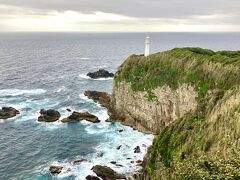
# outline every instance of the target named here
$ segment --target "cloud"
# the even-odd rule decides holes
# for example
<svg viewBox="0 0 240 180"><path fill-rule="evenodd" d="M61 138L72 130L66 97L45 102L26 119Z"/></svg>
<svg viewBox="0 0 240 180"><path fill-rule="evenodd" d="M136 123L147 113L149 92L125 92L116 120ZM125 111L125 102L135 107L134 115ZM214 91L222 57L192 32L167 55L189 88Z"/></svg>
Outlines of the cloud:
<svg viewBox="0 0 240 180"><path fill-rule="evenodd" d="M240 16L240 0L201 0L203 1L189 0L180 1L178 0L170 0L166 1L160 0L103 0L50 0L0 0L0 26L1 30L24 31L240 31L240 24L239 20Z"/></svg>

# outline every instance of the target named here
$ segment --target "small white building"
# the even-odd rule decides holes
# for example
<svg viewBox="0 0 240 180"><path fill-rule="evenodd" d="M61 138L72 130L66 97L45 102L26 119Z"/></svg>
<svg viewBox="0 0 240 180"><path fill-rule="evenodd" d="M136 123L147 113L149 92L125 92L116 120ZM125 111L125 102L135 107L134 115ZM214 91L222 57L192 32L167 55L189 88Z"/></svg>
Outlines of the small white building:
<svg viewBox="0 0 240 180"><path fill-rule="evenodd" d="M150 49L151 39L148 35L145 40L145 54L143 55L148 56L149 56L150 52Z"/></svg>

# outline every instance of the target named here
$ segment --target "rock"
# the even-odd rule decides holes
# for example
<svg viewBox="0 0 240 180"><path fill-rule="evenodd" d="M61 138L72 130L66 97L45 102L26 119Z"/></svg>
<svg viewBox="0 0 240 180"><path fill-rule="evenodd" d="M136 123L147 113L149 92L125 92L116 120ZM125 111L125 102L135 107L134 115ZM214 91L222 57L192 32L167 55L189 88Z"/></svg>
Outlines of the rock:
<svg viewBox="0 0 240 180"><path fill-rule="evenodd" d="M66 110L69 112L71 112L71 109L67 108Z"/></svg>
<svg viewBox="0 0 240 180"><path fill-rule="evenodd" d="M123 167L123 165L119 164L114 164L119 167Z"/></svg>
<svg viewBox="0 0 240 180"><path fill-rule="evenodd" d="M20 114L20 112L14 108L12 107L2 107L2 109L0 111L0 119L6 119L14 117L18 114Z"/></svg>
<svg viewBox="0 0 240 180"><path fill-rule="evenodd" d="M53 174L60 174L63 168L64 167L58 166L50 166L49 171Z"/></svg>
<svg viewBox="0 0 240 180"><path fill-rule="evenodd" d="M101 179L95 176L89 175L86 177L86 180L99 180Z"/></svg>
<svg viewBox="0 0 240 180"><path fill-rule="evenodd" d="M46 109L41 109L40 112L41 115L38 117L38 121L43 122L53 122L57 121L60 117L61 116L59 112L55 110L51 109L45 110Z"/></svg>
<svg viewBox="0 0 240 180"><path fill-rule="evenodd" d="M103 69L99 69L98 71L94 72L90 72L86 75L88 76L92 78L92 79L105 78L109 78L114 76L114 74L107 71Z"/></svg>
<svg viewBox="0 0 240 180"><path fill-rule="evenodd" d="M100 104L104 107L108 108L110 105L110 96L109 94L105 92L91 91L85 91L84 94L86 96L90 99L91 99L95 102Z"/></svg>
<svg viewBox="0 0 240 180"><path fill-rule="evenodd" d="M88 112L82 112L84 113L76 112L74 111L70 116L61 120L63 123L74 122L79 122L83 120L84 120L94 123L98 123L101 121L96 116L91 114Z"/></svg>
<svg viewBox="0 0 240 180"><path fill-rule="evenodd" d="M110 168L106 166L105 166L95 165L97 166L92 166L94 167L90 170L93 170L94 173L98 175L97 176L101 177L104 180L114 180L121 179L125 179L127 178L123 175L117 173L113 170Z"/></svg>
<svg viewBox="0 0 240 180"><path fill-rule="evenodd" d="M121 150L120 149L122 145L121 145L117 147L117 150Z"/></svg>
<svg viewBox="0 0 240 180"><path fill-rule="evenodd" d="M97 157L103 157L103 153L102 152L98 152L97 155Z"/></svg>
<svg viewBox="0 0 240 180"><path fill-rule="evenodd" d="M109 162L112 164L116 164L116 162L114 161Z"/></svg>
<svg viewBox="0 0 240 180"><path fill-rule="evenodd" d="M137 160L137 161L135 162L139 164L143 162L141 160Z"/></svg>
<svg viewBox="0 0 240 180"><path fill-rule="evenodd" d="M131 161L129 162L133 164L134 162L135 161Z"/></svg>
<svg viewBox="0 0 240 180"><path fill-rule="evenodd" d="M139 146L136 146L134 149L134 153L140 153L141 151Z"/></svg>
<svg viewBox="0 0 240 180"><path fill-rule="evenodd" d="M73 161L73 165L78 165L82 163L82 162L86 162L88 160L84 159L80 159L82 160L77 160Z"/></svg>
<svg viewBox="0 0 240 180"><path fill-rule="evenodd" d="M122 129L116 130L120 133L124 131L123 129Z"/></svg>

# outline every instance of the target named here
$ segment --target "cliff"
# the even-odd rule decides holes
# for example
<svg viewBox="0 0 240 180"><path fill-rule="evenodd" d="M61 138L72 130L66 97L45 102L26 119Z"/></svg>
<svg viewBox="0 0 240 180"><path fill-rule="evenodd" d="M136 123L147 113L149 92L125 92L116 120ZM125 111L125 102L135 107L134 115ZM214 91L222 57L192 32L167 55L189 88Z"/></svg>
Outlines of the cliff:
<svg viewBox="0 0 240 180"><path fill-rule="evenodd" d="M157 53L146 57L134 55L130 56L119 68L114 78L114 86L111 99L110 118L119 120L123 123L131 126L144 132L157 134L152 146L145 161L143 173L139 179L197 179L240 178L240 95L240 51L222 51L216 52L209 50L197 48L177 48L169 51Z"/></svg>

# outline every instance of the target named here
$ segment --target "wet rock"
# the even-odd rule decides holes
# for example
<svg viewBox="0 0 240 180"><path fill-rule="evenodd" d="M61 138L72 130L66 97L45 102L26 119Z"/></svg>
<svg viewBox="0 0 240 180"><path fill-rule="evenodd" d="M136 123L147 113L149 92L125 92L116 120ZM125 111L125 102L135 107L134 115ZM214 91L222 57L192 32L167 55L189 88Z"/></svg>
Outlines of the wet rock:
<svg viewBox="0 0 240 180"><path fill-rule="evenodd" d="M134 149L134 153L140 153L141 151L139 146L136 146Z"/></svg>
<svg viewBox="0 0 240 180"><path fill-rule="evenodd" d="M97 155L97 157L103 157L103 153L102 152L98 152Z"/></svg>
<svg viewBox="0 0 240 180"><path fill-rule="evenodd" d="M67 108L66 110L69 112L71 112L71 109Z"/></svg>
<svg viewBox="0 0 240 180"><path fill-rule="evenodd" d="M82 160L77 160L73 161L73 165L79 165L83 162L86 162L88 160L84 159L80 159Z"/></svg>
<svg viewBox="0 0 240 180"><path fill-rule="evenodd" d="M109 162L112 164L116 164L116 162L114 161Z"/></svg>
<svg viewBox="0 0 240 180"><path fill-rule="evenodd" d="M117 147L117 150L121 150L120 149L122 145L121 145Z"/></svg>
<svg viewBox="0 0 240 180"><path fill-rule="evenodd" d="M92 78L92 79L105 78L109 78L114 76L114 74L107 71L103 69L99 69L98 71L94 72L90 72L86 75L88 76Z"/></svg>
<svg viewBox="0 0 240 180"><path fill-rule="evenodd" d="M135 161L131 161L129 162L133 164L134 162Z"/></svg>
<svg viewBox="0 0 240 180"><path fill-rule="evenodd" d="M141 160L137 160L136 163L141 164L143 162Z"/></svg>
<svg viewBox="0 0 240 180"><path fill-rule="evenodd" d="M123 129L122 129L116 130L120 133L124 131Z"/></svg>
<svg viewBox="0 0 240 180"><path fill-rule="evenodd" d="M110 105L110 96L109 94L105 92L93 91L85 91L84 94L86 96L90 99L91 99L95 102L100 104L104 107L108 108Z"/></svg>
<svg viewBox="0 0 240 180"><path fill-rule="evenodd" d="M119 164L114 164L119 167L123 167L123 165Z"/></svg>
<svg viewBox="0 0 240 180"><path fill-rule="evenodd" d="M49 171L53 174L60 174L63 168L64 167L58 166L50 166Z"/></svg>
<svg viewBox="0 0 240 180"><path fill-rule="evenodd" d="M119 174L110 168L106 166L103 166L97 165L92 168L92 169L95 174L98 174L96 175L100 177L104 180L113 180L122 179L126 179L126 177L124 175L120 174Z"/></svg>
<svg viewBox="0 0 240 180"><path fill-rule="evenodd" d="M61 116L59 112L55 110L51 109L45 110L46 109L41 109L40 112L40 116L38 117L38 121L43 122L53 122L57 121L60 117Z"/></svg>
<svg viewBox="0 0 240 180"><path fill-rule="evenodd" d="M86 177L86 180L99 180L101 179L95 176L89 175Z"/></svg>
<svg viewBox="0 0 240 180"><path fill-rule="evenodd" d="M84 113L76 112L74 111L69 117L62 119L63 124L64 123L75 122L79 122L83 120L84 120L94 123L98 123L101 121L96 116L91 114L88 112L82 112Z"/></svg>
<svg viewBox="0 0 240 180"><path fill-rule="evenodd" d="M2 109L0 109L0 119L6 119L14 117L18 114L20 114L20 112L14 108L12 107L2 107Z"/></svg>

